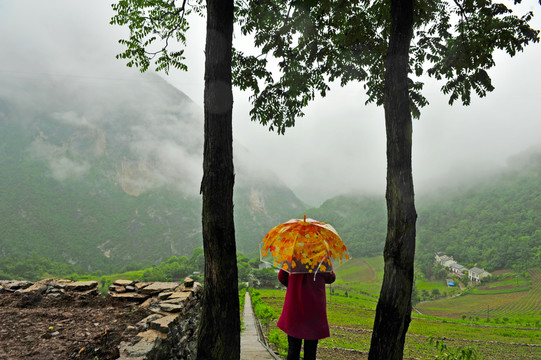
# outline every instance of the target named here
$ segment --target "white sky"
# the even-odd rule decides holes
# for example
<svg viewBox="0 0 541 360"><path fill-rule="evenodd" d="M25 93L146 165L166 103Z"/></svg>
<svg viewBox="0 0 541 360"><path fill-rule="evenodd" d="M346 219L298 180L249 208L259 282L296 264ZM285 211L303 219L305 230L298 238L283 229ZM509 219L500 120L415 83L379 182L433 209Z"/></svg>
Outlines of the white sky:
<svg viewBox="0 0 541 360"><path fill-rule="evenodd" d="M325 99L317 99L306 109L304 118L298 119L295 127L287 130L285 136L272 133L262 126L249 120L249 94L234 90L234 136L236 141L249 149L252 154L276 173L306 202L315 206L333 196L352 191L383 193L385 188L385 135L383 109L364 105L366 97L361 84L351 84L344 88L335 85ZM423 109L420 120L414 120L413 154L414 178L418 194L430 186L441 186L450 181L482 175L488 168L504 166L510 156L541 145L540 91L541 75L541 44L529 45L525 52L511 58L502 53L496 57L497 66L490 71L495 91L483 99L474 98L470 107L447 105L447 98L438 91L441 84L427 83L425 94L430 102L429 106ZM0 71L17 72L51 71L69 75L80 74L81 65L95 66L102 62L108 62L121 48L116 43L127 31L108 24L112 13L109 1L81 0L0 0ZM201 106L203 102L204 40L204 19L193 18L186 52L189 68L188 73L172 70L166 79ZM541 29L541 8L536 0L524 0L523 9L534 10L537 16L532 24ZM240 32L235 30L235 44L247 47L245 39L240 38ZM120 71L138 71L134 68Z"/></svg>

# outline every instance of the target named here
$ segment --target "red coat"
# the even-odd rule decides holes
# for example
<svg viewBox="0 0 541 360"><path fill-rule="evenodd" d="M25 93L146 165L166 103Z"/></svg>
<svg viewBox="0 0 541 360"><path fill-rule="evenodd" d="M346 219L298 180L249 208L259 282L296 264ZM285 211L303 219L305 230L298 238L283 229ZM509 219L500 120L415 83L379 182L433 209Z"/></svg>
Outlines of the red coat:
<svg viewBox="0 0 541 360"><path fill-rule="evenodd" d="M318 273L314 282L314 274L290 274L283 270L279 270L278 279L287 289L282 313L277 324L277 326L287 334L293 337L301 339L313 340L322 339L330 336L326 310L326 302L325 283L329 284L335 281L335 273Z"/></svg>

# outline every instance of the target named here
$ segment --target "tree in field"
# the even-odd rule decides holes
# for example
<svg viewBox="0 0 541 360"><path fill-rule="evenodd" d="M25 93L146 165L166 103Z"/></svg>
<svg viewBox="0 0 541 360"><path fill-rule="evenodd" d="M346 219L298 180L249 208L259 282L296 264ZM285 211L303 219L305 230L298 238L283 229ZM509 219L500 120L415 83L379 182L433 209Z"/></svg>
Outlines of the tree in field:
<svg viewBox="0 0 541 360"><path fill-rule="evenodd" d="M201 187L203 198L202 220L205 269L201 319L198 336L197 359L240 359L240 327L235 235L233 216L233 198L234 176L232 144L232 110L233 100L231 84L232 35L233 29L233 0L206 0L207 25L206 29L204 107L204 147L203 176ZM186 45L185 32L188 28L187 16L193 12L202 13L202 0L196 0L193 6L185 0L177 2L173 0L122 0L112 6L116 13L110 23L121 25L129 25L131 38L119 41L127 48L118 58L129 59L127 66L139 66L142 72L147 70L154 59L157 69L168 72L170 67L186 70L182 49L173 50L168 46L175 46L174 41Z"/></svg>
<svg viewBox="0 0 541 360"><path fill-rule="evenodd" d="M472 91L482 98L494 89L487 71L495 65L493 57L495 50L505 50L511 57L530 43L539 41L538 32L528 25L532 12L518 18L507 6L487 0L401 0L381 1L305 0L283 1L262 0L237 3L242 33L253 35L261 54L255 56L234 52L234 83L242 89L253 91L251 118L282 134L303 114L302 110L318 93L323 97L330 88L328 83L339 79L342 86L353 80L363 83L369 102L384 106L387 147L387 185L386 192L388 223L384 253L385 273L377 307L369 356L371 360L402 359L406 333L411 319L411 299L413 284L416 225L411 159L412 137L412 117L419 117L421 108L429 102L422 94L423 83L419 79L423 74L444 81L441 91L449 96L450 105L459 99L464 105L470 104ZM278 59L279 77L269 69L268 54Z"/></svg>

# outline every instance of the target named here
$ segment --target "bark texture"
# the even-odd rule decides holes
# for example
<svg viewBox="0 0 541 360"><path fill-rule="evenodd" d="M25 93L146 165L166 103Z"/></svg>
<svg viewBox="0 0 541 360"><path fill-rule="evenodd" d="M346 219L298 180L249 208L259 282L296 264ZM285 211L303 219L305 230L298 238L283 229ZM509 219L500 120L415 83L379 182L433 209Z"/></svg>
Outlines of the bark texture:
<svg viewBox="0 0 541 360"><path fill-rule="evenodd" d="M408 57L413 28L413 0L391 0L391 29L386 64L384 103L387 141L387 182L386 197L388 213L388 225L386 242L384 252L384 277L377 308L369 356L369 360L381 360L402 359L406 334L411 318L411 297L413 284L416 225L416 218L411 161L412 139L412 119L409 105L408 84Z"/></svg>
<svg viewBox="0 0 541 360"><path fill-rule="evenodd" d="M207 0L207 22L204 103L204 144L203 177L201 188L203 199L202 216L205 271L201 319L198 338L197 359L225 359L238 360L240 356L240 327L235 236L233 206L234 171L233 162L232 112L233 102L231 79L231 67L233 16L233 0Z"/></svg>

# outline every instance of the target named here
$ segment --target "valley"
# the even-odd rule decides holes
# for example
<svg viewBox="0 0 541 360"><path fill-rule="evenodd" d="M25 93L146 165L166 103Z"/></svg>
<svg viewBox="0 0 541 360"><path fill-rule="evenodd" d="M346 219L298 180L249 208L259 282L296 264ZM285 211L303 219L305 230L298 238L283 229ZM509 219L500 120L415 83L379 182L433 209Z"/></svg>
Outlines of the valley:
<svg viewBox="0 0 541 360"><path fill-rule="evenodd" d="M68 85L60 78L22 78L1 73L0 81L0 279L25 279L34 281L49 277L99 281L103 293L115 279L154 281L177 281L188 275L203 281L200 183L202 155L202 113L188 97L156 76L149 76L135 88L133 80L108 82L80 77ZM541 152L534 150L516 155L508 165L482 179L417 195L417 238L414 307L406 344L405 358L432 359L438 352L428 342L431 337L442 339L452 350L470 346L484 359L538 359L541 353ZM260 239L276 224L305 215L334 225L354 258L337 269L338 281L328 289L328 308L332 337L321 342L321 359L334 359L338 352L343 359L365 359L370 343L371 331L383 273L382 254L387 228L385 199L382 194L347 193L329 199L316 208L301 201L290 188L239 144L235 151L236 184L234 193L235 229L240 286L256 278L263 285L275 283L273 269L256 270ZM434 254L441 251L452 255L468 268L477 267L500 275L476 287L460 282L458 288L449 288L434 266ZM284 335L274 327L285 294L282 290L257 289L263 302L272 309L275 316L265 320L269 341L284 352Z"/></svg>

